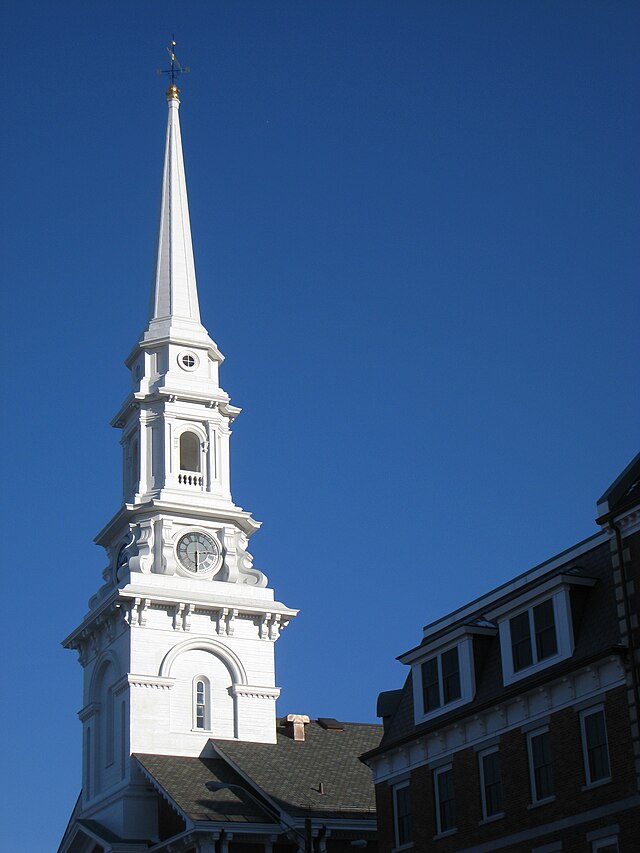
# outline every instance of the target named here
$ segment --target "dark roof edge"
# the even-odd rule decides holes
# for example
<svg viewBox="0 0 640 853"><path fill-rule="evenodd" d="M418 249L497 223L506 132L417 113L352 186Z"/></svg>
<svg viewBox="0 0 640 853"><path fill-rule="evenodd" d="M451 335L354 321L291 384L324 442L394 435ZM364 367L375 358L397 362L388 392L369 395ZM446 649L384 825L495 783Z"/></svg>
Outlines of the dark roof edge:
<svg viewBox="0 0 640 853"><path fill-rule="evenodd" d="M471 702L454 711L413 727L411 733L391 742L383 744L359 756L359 760L366 764L368 760L396 748L411 742L422 736L438 730L470 715L475 714L511 698L565 674L613 654L620 657L626 656L629 650L626 646L615 645L586 656L578 660L571 658L558 664L554 667L544 670L527 680L526 686L522 681L518 681L500 694L499 700L492 698L476 706ZM550 679L550 669L553 671Z"/></svg>
<svg viewBox="0 0 640 853"><path fill-rule="evenodd" d="M603 515L609 512L614 508L616 503L623 497L629 487L640 475L640 453L638 453L605 491L597 502L598 515Z"/></svg>
<svg viewBox="0 0 640 853"><path fill-rule="evenodd" d="M522 581L546 568L551 572L570 559L570 555L577 551L576 557L584 553L585 546L593 542L594 547L602 542L594 542L600 539L603 543L609 537L604 531L597 531L590 536L516 576L508 580L486 593L454 610L442 617L424 626L423 633L440 625L444 626L454 624L456 615L462 618L462 614L476 610L489 598L498 595L503 589L506 596L509 587L517 586ZM536 576L529 579L531 583L538 582L540 578ZM395 658L404 657L407 652Z"/></svg>
<svg viewBox="0 0 640 853"><path fill-rule="evenodd" d="M58 853L61 853L62 849L74 826L78 815L80 811L80 807L82 794L82 789L81 789L71 814L67 823L67 825L58 848Z"/></svg>

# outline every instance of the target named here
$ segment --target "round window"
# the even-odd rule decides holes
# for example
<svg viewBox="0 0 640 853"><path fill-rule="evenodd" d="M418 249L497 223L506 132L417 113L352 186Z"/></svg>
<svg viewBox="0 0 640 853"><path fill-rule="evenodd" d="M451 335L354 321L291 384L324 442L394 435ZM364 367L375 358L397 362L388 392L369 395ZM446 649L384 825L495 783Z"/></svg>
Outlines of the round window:
<svg viewBox="0 0 640 853"><path fill-rule="evenodd" d="M199 361L198 356L194 353L190 351L183 351L178 354L178 363L183 370L192 371L198 367Z"/></svg>

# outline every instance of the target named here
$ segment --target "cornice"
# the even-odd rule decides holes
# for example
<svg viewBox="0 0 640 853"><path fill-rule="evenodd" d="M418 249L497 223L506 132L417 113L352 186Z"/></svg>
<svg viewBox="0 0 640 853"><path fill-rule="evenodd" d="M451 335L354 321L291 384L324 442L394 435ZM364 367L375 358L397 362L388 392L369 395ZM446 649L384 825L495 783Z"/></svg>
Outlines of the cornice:
<svg viewBox="0 0 640 853"><path fill-rule="evenodd" d="M128 683L131 687L144 688L148 688L160 690L167 690L172 688L175 683L175 679L170 677L155 676L149 675L141 675L129 673L126 677Z"/></svg>
<svg viewBox="0 0 640 853"><path fill-rule="evenodd" d="M229 692L232 697L255 698L271 699L275 701L279 696L281 692L279 688L269 688L238 684L234 684L229 688Z"/></svg>
<svg viewBox="0 0 640 853"><path fill-rule="evenodd" d="M87 614L80 625L65 638L61 643L64 648L78 648L78 641L83 639L88 638L89 633L94 633L96 629L106 625L108 620L108 616L119 616L119 610L117 606L118 590L114 589L98 606Z"/></svg>
<svg viewBox="0 0 640 853"><path fill-rule="evenodd" d="M468 706L449 718L430 720L426 731L421 726L397 742L381 746L360 757L372 769L375 782L395 777L412 769L439 760L456 752L476 745L566 708L606 693L625 684L625 667L620 657L621 653L610 653L572 670L540 683L520 686L519 692L514 690L502 701L484 704L480 707Z"/></svg>
<svg viewBox="0 0 640 853"><path fill-rule="evenodd" d="M202 325L201 327L205 335L196 339L188 334L180 334L173 330L168 334L160 335L145 339L146 331L136 343L125 360L127 366L131 365L140 350L153 349L171 344L193 348L207 351L211 358L220 364L226 359L215 342L210 337Z"/></svg>
<svg viewBox="0 0 640 853"><path fill-rule="evenodd" d="M276 642L281 632L299 612L275 601L248 602L232 597L217 596L213 601L210 593L185 595L184 591L170 592L159 591L152 587L132 586L128 588L114 590L96 610L88 614L79 627L61 643L66 648L72 648L78 651L83 666L96 657L115 636L118 623L131 629L146 629L148 614L151 608L163 610L170 622L167 627L177 632L190 633L194 615L205 613L211 621L211 627L208 632L211 636L233 636L237 618L249 618L257 624L257 639L267 642Z"/></svg>
<svg viewBox="0 0 640 853"><path fill-rule="evenodd" d="M621 530L622 537L625 538L639 531L640 529L640 505L637 505L628 511L615 519Z"/></svg>
<svg viewBox="0 0 640 853"><path fill-rule="evenodd" d="M209 503L204 501L193 505L158 499L152 499L141 504L124 503L111 519L98 533L93 539L96 544L107 547L120 528L125 527L131 522L157 517L163 514L182 519L192 519L197 518L207 521L229 522L234 524L249 537L262 526L262 522L254 519L250 513L232 503L224 506L213 506Z"/></svg>
<svg viewBox="0 0 640 853"><path fill-rule="evenodd" d="M100 710L100 703L92 702L82 708L78 713L78 717L80 721L84 723L88 719L97 714Z"/></svg>

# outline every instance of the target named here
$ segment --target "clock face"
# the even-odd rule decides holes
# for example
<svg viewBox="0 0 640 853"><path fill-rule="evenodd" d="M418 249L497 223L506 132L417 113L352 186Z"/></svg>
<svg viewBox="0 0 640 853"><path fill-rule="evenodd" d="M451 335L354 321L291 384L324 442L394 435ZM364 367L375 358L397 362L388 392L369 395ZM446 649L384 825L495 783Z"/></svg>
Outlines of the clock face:
<svg viewBox="0 0 640 853"><path fill-rule="evenodd" d="M221 550L219 543L212 537L205 533L193 531L183 535L177 542L177 557L182 567L188 571L197 574L209 572L220 562Z"/></svg>

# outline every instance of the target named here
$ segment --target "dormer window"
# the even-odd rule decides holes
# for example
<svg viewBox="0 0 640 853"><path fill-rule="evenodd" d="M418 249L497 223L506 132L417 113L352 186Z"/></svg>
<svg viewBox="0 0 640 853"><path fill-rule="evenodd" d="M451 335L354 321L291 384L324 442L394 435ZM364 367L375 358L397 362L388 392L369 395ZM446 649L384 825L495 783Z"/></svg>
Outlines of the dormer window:
<svg viewBox="0 0 640 853"><path fill-rule="evenodd" d="M515 673L557 654L558 650L553 603L553 599L549 598L537 605L509 619L513 667Z"/></svg>
<svg viewBox="0 0 640 853"><path fill-rule="evenodd" d="M591 578L568 574L557 576L540 588L500 606L499 611L490 615L498 620L504 685L508 685L568 658L573 654L574 644L570 587L574 586L591 587L596 582Z"/></svg>
<svg viewBox="0 0 640 853"><path fill-rule="evenodd" d="M430 650L424 647L416 649L410 654L413 659L406 661L412 664L415 720L418 724L473 700L475 690L475 682L473 658L473 641L470 635L459 637L456 642L449 639L446 645L441 641L440 646Z"/></svg>
<svg viewBox="0 0 640 853"><path fill-rule="evenodd" d="M422 684L424 713L430 712L461 698L461 689L458 647L456 646L428 660L422 664Z"/></svg>

